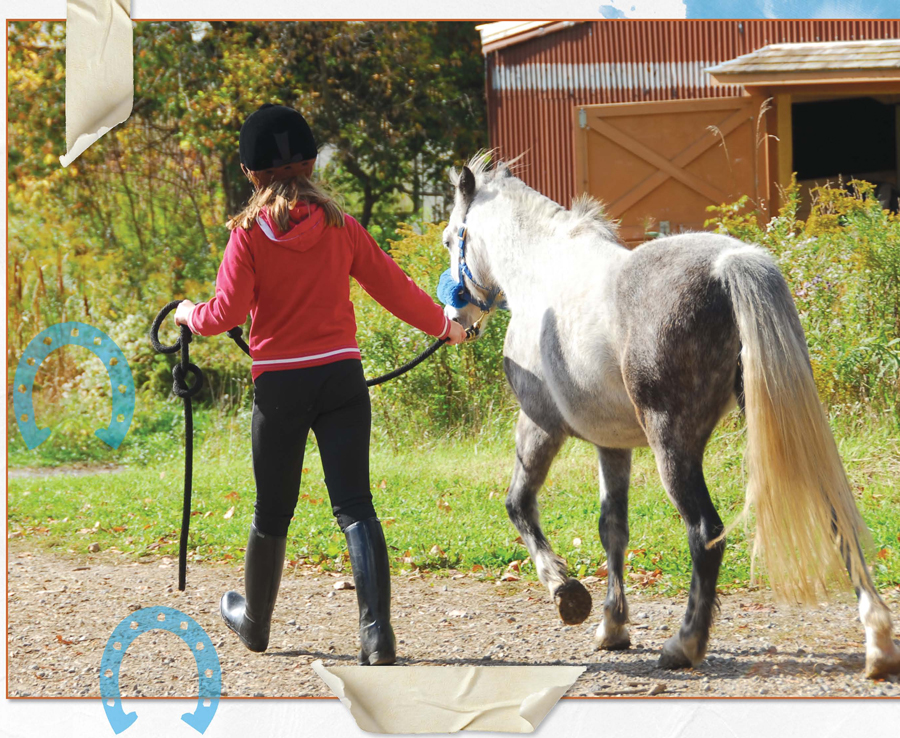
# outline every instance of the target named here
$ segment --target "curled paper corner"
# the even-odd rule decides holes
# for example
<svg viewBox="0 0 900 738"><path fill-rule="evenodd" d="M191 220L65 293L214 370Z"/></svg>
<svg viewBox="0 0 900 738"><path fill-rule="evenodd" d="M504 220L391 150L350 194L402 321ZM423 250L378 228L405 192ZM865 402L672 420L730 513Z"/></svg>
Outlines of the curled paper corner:
<svg viewBox="0 0 900 738"><path fill-rule="evenodd" d="M62 167L68 166L94 142L114 127L127 120L132 111L134 87L133 78L133 35L130 14L131 0L67 0L66 45L66 135L67 153L59 157Z"/></svg>
<svg viewBox="0 0 900 738"><path fill-rule="evenodd" d="M83 133L78 136L74 144L70 145L66 154L59 157L60 162L63 167L67 167L71 163L92 144L118 124L127 120L130 115L132 108L132 103L130 99L127 104L123 104L121 112L117 111L110 115L111 118L121 116L116 122L109 126L101 126L95 133Z"/></svg>
<svg viewBox="0 0 900 738"><path fill-rule="evenodd" d="M316 674L321 678L348 710L352 710L351 702L345 695L343 681L335 674L333 674L326 668L321 660L316 660L311 665Z"/></svg>
<svg viewBox="0 0 900 738"><path fill-rule="evenodd" d="M374 667L342 666L325 667L322 661L314 661L312 667L351 713L361 730L376 733L449 733L465 730L529 733L535 730L558 701L585 670L584 666L395 666Z"/></svg>

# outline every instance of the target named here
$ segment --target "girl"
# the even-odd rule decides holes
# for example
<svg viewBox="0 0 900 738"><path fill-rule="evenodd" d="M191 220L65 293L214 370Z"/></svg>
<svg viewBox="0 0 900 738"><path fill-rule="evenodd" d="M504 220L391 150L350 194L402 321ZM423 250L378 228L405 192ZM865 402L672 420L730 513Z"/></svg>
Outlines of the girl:
<svg viewBox="0 0 900 738"><path fill-rule="evenodd" d="M217 276L215 297L197 305L185 300L176 308L175 322L202 336L216 335L244 322L248 311L253 319L249 338L254 386L252 450L257 497L245 555L245 597L230 591L221 598L220 609L224 621L250 650L262 653L268 646L271 619L281 579L287 533L299 493L305 446L310 428L316 435L333 512L347 542L360 610L360 664L390 664L396 661L395 640L390 621L390 577L387 547L370 491L368 459L372 411L355 336L356 322L348 291L350 275L393 314L423 331L455 345L466 339L462 326L447 319L442 309L410 280L358 222L347 214L310 179L317 155L315 139L302 115L289 107L266 104L247 118L240 131L239 148L242 169L256 189L245 210L227 224L232 232Z"/></svg>

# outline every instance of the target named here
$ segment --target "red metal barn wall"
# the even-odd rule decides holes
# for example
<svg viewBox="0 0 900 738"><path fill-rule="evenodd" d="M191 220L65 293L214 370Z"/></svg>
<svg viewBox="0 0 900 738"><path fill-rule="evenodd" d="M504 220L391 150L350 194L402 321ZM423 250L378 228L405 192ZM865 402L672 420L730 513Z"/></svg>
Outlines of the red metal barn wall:
<svg viewBox="0 0 900 738"><path fill-rule="evenodd" d="M741 95L740 86L713 86L703 69L774 43L900 38L900 20L710 20L633 20L579 22L570 27L489 52L486 58L486 82L491 146L506 160L524 153L517 172L528 184L567 207L575 193L573 141L573 107L580 105Z"/></svg>

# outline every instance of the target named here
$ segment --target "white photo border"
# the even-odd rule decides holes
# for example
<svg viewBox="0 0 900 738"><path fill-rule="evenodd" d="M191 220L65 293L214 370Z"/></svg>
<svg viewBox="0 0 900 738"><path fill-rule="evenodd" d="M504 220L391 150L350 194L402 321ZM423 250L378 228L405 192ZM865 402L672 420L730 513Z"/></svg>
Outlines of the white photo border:
<svg viewBox="0 0 900 738"><path fill-rule="evenodd" d="M554 708L536 732L542 738L635 736L641 738L842 738L854 735L896 735L900 719L900 699L789 699L765 698L761 699L564 699ZM299 12L313 12L308 18L340 16L349 19L479 19L486 13L483 2L462 0L443 6L400 0L379 7L360 0L346 0L339 5L303 5L294 0L257 0L251 4L237 0L132 0L133 19L255 19L296 18ZM225 700L219 702L218 713L203 738L239 736L327 736L331 738L356 738L366 734L357 727L348 710L335 699L267 699ZM63 735L73 738L113 735L99 699L4 699L0 713L5 735L14 737ZM542 0L493 0L490 19L602 18L601 6L621 7L629 17L684 18L682 0L599 0L561 4ZM124 700L126 712L136 711L140 718L127 732L129 738L145 736L196 737L197 733L179 718L192 704L183 700L132 700ZM3 0L4 19L65 19L66 0ZM817 0L791 4L847 9L850 18L858 5L854 0ZM4 638L3 685L6 689L6 642ZM6 156L0 160L0 172L6 181ZM6 300L2 300L2 325L6 326ZM0 221L5 232L7 210L3 209ZM1 82L4 102L7 90L5 74ZM6 608L2 608L2 618L5 632ZM6 536L1 544L5 561ZM5 446L6 428L1 431ZM497 734L467 733L472 736Z"/></svg>

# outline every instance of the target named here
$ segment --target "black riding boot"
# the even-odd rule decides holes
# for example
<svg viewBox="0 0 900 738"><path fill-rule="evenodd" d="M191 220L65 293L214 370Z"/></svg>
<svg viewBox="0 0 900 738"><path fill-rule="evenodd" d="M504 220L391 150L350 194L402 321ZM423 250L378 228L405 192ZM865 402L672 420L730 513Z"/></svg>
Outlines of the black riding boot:
<svg viewBox="0 0 900 738"><path fill-rule="evenodd" d="M350 524L344 531L347 542L357 595L360 615L360 642L359 663L363 665L382 665L393 664L396 660L396 648L395 637L390 622L390 572L387 548L380 521L376 517Z"/></svg>
<svg viewBox="0 0 900 738"><path fill-rule="evenodd" d="M246 598L233 591L225 592L220 603L220 612L227 626L236 633L247 648L255 652L264 652L268 646L271 619L280 585L286 548L286 538L261 534L252 524L245 554L244 571Z"/></svg>

